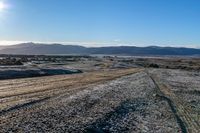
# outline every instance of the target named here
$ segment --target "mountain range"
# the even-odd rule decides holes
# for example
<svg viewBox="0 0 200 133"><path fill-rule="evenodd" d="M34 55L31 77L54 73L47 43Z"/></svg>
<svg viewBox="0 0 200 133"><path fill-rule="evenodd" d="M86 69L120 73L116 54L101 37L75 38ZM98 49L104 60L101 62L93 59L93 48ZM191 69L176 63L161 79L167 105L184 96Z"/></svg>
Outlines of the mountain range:
<svg viewBox="0 0 200 133"><path fill-rule="evenodd" d="M114 47L116 46L108 47L85 47L77 45L71 45L53 44L23 43L21 44L14 45L8 46L0 46L0 54L14 54L33 55L41 55L46 54L50 55L61 54L69 54L88 55L98 54L113 55L140 55L138 56L146 55L144 56L153 55L170 55L189 56L200 55L200 49L179 47L181 48L175 47L166 47L150 46L146 47L126 46L122 46Z"/></svg>

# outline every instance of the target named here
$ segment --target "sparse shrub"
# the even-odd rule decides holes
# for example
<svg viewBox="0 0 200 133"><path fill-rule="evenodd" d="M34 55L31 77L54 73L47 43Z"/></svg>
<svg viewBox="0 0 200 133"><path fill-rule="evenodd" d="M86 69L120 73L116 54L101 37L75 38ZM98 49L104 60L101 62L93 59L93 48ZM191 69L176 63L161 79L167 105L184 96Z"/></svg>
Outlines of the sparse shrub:
<svg viewBox="0 0 200 133"><path fill-rule="evenodd" d="M14 58L14 59L7 58L5 59L1 59L0 61L0 65L22 65L24 64L20 61L22 60L18 60Z"/></svg>
<svg viewBox="0 0 200 133"><path fill-rule="evenodd" d="M157 64L152 63L148 66L154 68L159 68L159 65Z"/></svg>

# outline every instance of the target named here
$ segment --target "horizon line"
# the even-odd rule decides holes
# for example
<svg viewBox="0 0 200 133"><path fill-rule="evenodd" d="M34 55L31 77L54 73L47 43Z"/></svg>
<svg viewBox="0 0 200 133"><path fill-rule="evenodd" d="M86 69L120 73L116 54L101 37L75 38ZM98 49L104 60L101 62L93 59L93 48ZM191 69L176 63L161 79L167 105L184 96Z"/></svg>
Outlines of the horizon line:
<svg viewBox="0 0 200 133"><path fill-rule="evenodd" d="M118 41L104 42L94 42L90 41L86 42L80 41L56 41L58 42L54 41L14 41L0 40L0 46L6 46L19 45L25 43L43 44L47 44L50 45L54 44L69 45L77 45L87 47L117 47L124 46L147 47L153 46L162 47L167 47L184 48L191 48L200 49L200 46L198 45L179 45L173 44L169 45L165 44L161 44L157 45L153 44L142 44L130 43L126 43Z"/></svg>

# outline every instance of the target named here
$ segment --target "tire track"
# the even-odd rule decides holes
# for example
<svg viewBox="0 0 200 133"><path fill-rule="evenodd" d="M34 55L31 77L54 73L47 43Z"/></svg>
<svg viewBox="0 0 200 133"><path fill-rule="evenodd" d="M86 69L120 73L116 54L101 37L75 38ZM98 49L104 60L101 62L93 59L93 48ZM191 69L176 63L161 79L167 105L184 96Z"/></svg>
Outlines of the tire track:
<svg viewBox="0 0 200 133"><path fill-rule="evenodd" d="M85 89L84 86L78 86L81 88L75 88L70 91L63 92L57 95L54 94L50 99L18 108L17 111L13 110L1 116L0 127L2 132L82 132L86 127L88 132L100 132L104 131L115 132L150 132L150 133L162 131L166 132L177 131L178 126L170 110L165 101L159 101L154 99L152 91L155 91L155 86L149 77L143 72L134 72L137 73L121 77L113 81L105 80L98 85L90 86L90 83ZM103 129L102 131L94 128L99 127ZM164 112L163 116L161 112Z"/></svg>
<svg viewBox="0 0 200 133"><path fill-rule="evenodd" d="M5 115L5 114L14 110L18 110L18 109L26 107L37 103L42 102L46 100L50 99L50 97L47 97L42 99L36 100L22 104L14 106L8 109L2 110L0 112L0 116Z"/></svg>
<svg viewBox="0 0 200 133"><path fill-rule="evenodd" d="M146 70L146 72L152 80L156 86L156 87L158 90L157 96L161 98L162 99L166 100L171 108L171 109L175 116L180 127L182 132L185 133L199 133L200 131L200 126L198 120L195 119L194 116L191 115L192 111L192 110L188 104L187 106L187 102L186 104L183 99L181 99L176 95L172 92L172 90L169 85L166 85L160 81L158 77L155 75L153 75L149 74Z"/></svg>
<svg viewBox="0 0 200 133"><path fill-rule="evenodd" d="M61 79L60 83L58 79L55 80L59 82L50 82L50 84L45 86L39 86L40 84L35 83L36 86L35 89L31 90L32 86L23 87L22 90L24 91L14 94L4 95L0 96L1 107L0 112L0 116L6 113L14 110L18 108L18 107L22 108L22 107L35 104L40 102L41 99L43 101L63 94L78 90L76 88L82 89L88 85L97 84L101 83L106 81L113 80L122 76L123 76L135 73L140 71L140 69L131 69L127 70L121 70L117 71L117 70L114 71L101 73L97 72L81 75L74 76L78 78L69 79L69 75L66 79ZM52 81L54 77L53 77L48 80ZM16 88L20 90L22 88ZM32 101L36 101L37 102L32 102ZM46 83L48 82L47 80Z"/></svg>

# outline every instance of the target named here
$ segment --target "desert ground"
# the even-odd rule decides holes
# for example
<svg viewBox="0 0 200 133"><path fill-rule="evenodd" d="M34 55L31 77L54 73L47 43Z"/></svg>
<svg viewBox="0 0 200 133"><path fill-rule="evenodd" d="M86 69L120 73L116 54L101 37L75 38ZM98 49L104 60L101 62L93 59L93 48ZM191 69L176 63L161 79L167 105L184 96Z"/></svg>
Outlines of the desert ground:
<svg viewBox="0 0 200 133"><path fill-rule="evenodd" d="M7 132L62 132L103 133L116 132L121 133L123 132L130 133L200 133L200 58L184 57L127 57L105 56L92 57L82 56L59 57L49 56L36 57L34 56L25 57L19 56L14 56L2 60L0 71L0 132L4 133ZM17 64L9 63L14 57Z"/></svg>

